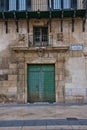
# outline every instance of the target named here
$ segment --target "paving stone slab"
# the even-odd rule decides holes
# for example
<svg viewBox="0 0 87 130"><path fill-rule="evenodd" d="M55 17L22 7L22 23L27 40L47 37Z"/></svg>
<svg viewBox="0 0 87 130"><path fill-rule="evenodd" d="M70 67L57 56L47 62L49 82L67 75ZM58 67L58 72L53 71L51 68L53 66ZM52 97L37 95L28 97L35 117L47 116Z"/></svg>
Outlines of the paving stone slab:
<svg viewBox="0 0 87 130"><path fill-rule="evenodd" d="M5 121L7 120L3 121L0 121L0 127L15 127L30 126L57 126L55 125L61 126L65 126L63 125L67 126L71 126L74 125L75 126L84 125L82 126L87 125L87 119L72 120L68 121L70 120L64 119L47 119L49 120L45 119L43 120L9 120Z"/></svg>
<svg viewBox="0 0 87 130"><path fill-rule="evenodd" d="M1 127L0 130L22 130L21 127Z"/></svg>

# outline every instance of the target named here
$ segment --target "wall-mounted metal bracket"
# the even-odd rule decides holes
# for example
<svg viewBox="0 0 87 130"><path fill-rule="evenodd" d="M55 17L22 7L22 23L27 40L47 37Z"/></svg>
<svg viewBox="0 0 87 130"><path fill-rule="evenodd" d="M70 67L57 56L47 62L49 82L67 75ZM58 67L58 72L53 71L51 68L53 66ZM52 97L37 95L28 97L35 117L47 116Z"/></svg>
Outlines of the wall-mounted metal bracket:
<svg viewBox="0 0 87 130"><path fill-rule="evenodd" d="M14 13L14 17L16 28L16 32L19 32L18 20L17 19L15 11Z"/></svg>
<svg viewBox="0 0 87 130"><path fill-rule="evenodd" d="M16 32L19 32L19 29L18 20L15 21L16 27Z"/></svg>
<svg viewBox="0 0 87 130"><path fill-rule="evenodd" d="M83 25L82 29L83 27L83 32L85 32L85 28L86 18L84 17L82 21L83 21L82 27Z"/></svg>
<svg viewBox="0 0 87 130"><path fill-rule="evenodd" d="M26 11L26 17L27 29L27 33L29 33L29 24L28 13Z"/></svg>
<svg viewBox="0 0 87 130"><path fill-rule="evenodd" d="M8 33L8 21L4 19L6 19L5 16L4 12L2 12L3 20L5 20L5 24L4 22L5 26L6 33Z"/></svg>
<svg viewBox="0 0 87 130"><path fill-rule="evenodd" d="M72 21L72 32L74 32L74 27L76 14L76 11L74 11Z"/></svg>
<svg viewBox="0 0 87 130"><path fill-rule="evenodd" d="M51 29L52 25L51 27L52 18L52 14L51 9L49 13L49 17L50 29L50 33L52 31Z"/></svg>
<svg viewBox="0 0 87 130"><path fill-rule="evenodd" d="M62 10L61 17L61 32L63 32L63 12Z"/></svg>
<svg viewBox="0 0 87 130"><path fill-rule="evenodd" d="M8 33L8 21L5 21L5 23L6 33Z"/></svg>
<svg viewBox="0 0 87 130"><path fill-rule="evenodd" d="M83 25L82 29L83 27L83 32L85 32L85 27L87 15L87 11L86 9L85 16L83 18L82 22L83 21L82 27Z"/></svg>

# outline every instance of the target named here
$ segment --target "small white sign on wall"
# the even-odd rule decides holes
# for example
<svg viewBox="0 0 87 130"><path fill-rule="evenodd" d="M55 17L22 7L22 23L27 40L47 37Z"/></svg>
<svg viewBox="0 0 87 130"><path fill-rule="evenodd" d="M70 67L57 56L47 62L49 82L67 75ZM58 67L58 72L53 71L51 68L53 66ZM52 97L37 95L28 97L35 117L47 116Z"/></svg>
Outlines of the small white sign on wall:
<svg viewBox="0 0 87 130"><path fill-rule="evenodd" d="M70 50L76 51L79 50L83 50L83 44L71 44L70 46Z"/></svg>

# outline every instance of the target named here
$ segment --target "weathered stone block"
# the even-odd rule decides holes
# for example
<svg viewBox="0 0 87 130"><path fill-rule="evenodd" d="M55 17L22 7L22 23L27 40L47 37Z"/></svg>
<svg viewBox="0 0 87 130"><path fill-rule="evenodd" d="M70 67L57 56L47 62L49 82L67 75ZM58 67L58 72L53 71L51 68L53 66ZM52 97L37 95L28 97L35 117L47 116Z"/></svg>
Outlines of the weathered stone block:
<svg viewBox="0 0 87 130"><path fill-rule="evenodd" d="M19 69L24 69L25 65L24 63L19 63L18 66Z"/></svg>
<svg viewBox="0 0 87 130"><path fill-rule="evenodd" d="M3 86L3 81L0 81L0 86Z"/></svg>
<svg viewBox="0 0 87 130"><path fill-rule="evenodd" d="M17 95L17 87L9 87L8 90L8 95L12 96L15 95L13 96Z"/></svg>
<svg viewBox="0 0 87 130"><path fill-rule="evenodd" d="M58 80L60 81L64 81L64 75L58 75Z"/></svg>
<svg viewBox="0 0 87 130"><path fill-rule="evenodd" d="M59 81L58 86L60 86L61 89L63 88L64 89L65 88L64 85L65 85L65 83L63 79L62 81ZM64 87L64 88L63 88Z"/></svg>
<svg viewBox="0 0 87 130"><path fill-rule="evenodd" d="M57 69L60 68L64 68L64 63L62 62L58 62Z"/></svg>
<svg viewBox="0 0 87 130"><path fill-rule="evenodd" d="M21 53L17 52L15 53L17 54L15 54L18 60L22 58L24 59L24 52L19 52ZM20 51L20 48L19 49Z"/></svg>
<svg viewBox="0 0 87 130"><path fill-rule="evenodd" d="M9 69L3 69L3 74L9 74Z"/></svg>
<svg viewBox="0 0 87 130"><path fill-rule="evenodd" d="M20 81L17 81L18 92L21 93L19 92L23 92L24 88L24 79L22 82L22 80L18 80Z"/></svg>
<svg viewBox="0 0 87 130"><path fill-rule="evenodd" d="M18 74L18 70L16 69L9 69L9 73L7 74L12 75L17 75Z"/></svg>
<svg viewBox="0 0 87 130"><path fill-rule="evenodd" d="M3 83L3 87L7 87L5 88L10 87L8 88L12 87L16 87L17 85L17 81L4 81Z"/></svg>
<svg viewBox="0 0 87 130"><path fill-rule="evenodd" d="M24 73L24 69L18 69L19 74L18 72L19 75L23 75Z"/></svg>
<svg viewBox="0 0 87 130"><path fill-rule="evenodd" d="M56 75L55 78L56 81L60 80L59 79L59 75Z"/></svg>
<svg viewBox="0 0 87 130"><path fill-rule="evenodd" d="M17 75L8 75L8 80L11 81L17 81Z"/></svg>
<svg viewBox="0 0 87 130"><path fill-rule="evenodd" d="M8 75L7 74L4 74L0 75L0 81L8 80Z"/></svg>
<svg viewBox="0 0 87 130"><path fill-rule="evenodd" d="M3 70L0 70L0 75L4 74L3 73Z"/></svg>
<svg viewBox="0 0 87 130"><path fill-rule="evenodd" d="M19 81L24 81L24 75L18 75L19 79L18 77Z"/></svg>
<svg viewBox="0 0 87 130"><path fill-rule="evenodd" d="M69 51L69 56L72 57L73 55L73 51Z"/></svg>
<svg viewBox="0 0 87 130"><path fill-rule="evenodd" d="M58 68L57 70L59 75L64 75L65 69L63 68Z"/></svg>
<svg viewBox="0 0 87 130"><path fill-rule="evenodd" d="M62 97L59 97L58 100L59 103L64 103L65 101L66 100Z"/></svg>
<svg viewBox="0 0 87 130"><path fill-rule="evenodd" d="M16 69L17 68L17 64L11 64L10 62L9 67L9 69Z"/></svg>
<svg viewBox="0 0 87 130"><path fill-rule="evenodd" d="M9 66L9 57L4 56L3 58L2 56L1 68L3 69L7 69Z"/></svg>

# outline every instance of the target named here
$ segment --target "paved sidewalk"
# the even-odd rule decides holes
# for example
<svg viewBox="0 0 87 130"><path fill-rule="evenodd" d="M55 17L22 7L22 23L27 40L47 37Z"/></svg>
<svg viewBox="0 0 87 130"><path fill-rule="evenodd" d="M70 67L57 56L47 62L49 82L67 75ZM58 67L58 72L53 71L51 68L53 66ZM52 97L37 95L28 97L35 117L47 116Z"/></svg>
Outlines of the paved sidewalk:
<svg viewBox="0 0 87 130"><path fill-rule="evenodd" d="M86 104L80 105L61 104L63 105L57 104L29 104L21 105L14 104L16 105L0 105L0 130L87 130L87 106Z"/></svg>

